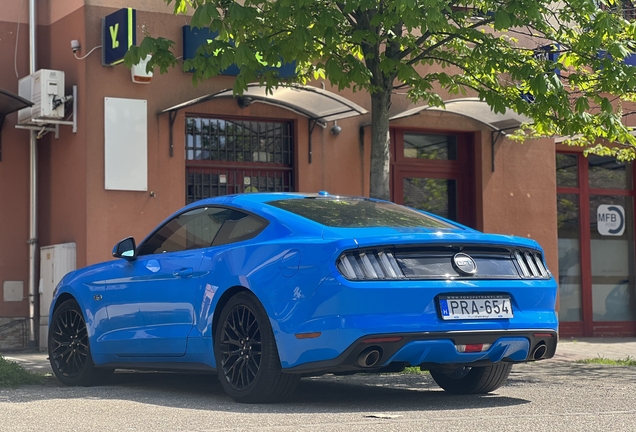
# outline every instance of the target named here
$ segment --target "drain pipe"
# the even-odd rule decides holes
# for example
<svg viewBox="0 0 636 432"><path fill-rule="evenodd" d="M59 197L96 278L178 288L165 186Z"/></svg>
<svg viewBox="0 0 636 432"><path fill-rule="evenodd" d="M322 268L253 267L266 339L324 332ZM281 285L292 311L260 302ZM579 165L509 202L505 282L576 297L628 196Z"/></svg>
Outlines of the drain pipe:
<svg viewBox="0 0 636 432"><path fill-rule="evenodd" d="M30 320L29 347L38 348L39 324L38 314L39 298L39 290L36 282L37 270L37 169L37 142L36 131L30 129L30 216L29 237L28 241L29 247L29 316ZM29 60L30 66L29 71L31 75L37 71L37 43L36 39L37 35L37 27L36 0L29 0Z"/></svg>

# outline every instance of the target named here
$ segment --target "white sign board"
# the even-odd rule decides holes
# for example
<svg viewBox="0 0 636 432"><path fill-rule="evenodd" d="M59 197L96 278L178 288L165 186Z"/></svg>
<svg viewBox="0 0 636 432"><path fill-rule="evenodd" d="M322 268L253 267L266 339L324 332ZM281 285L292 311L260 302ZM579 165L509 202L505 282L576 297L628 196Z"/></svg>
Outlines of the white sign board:
<svg viewBox="0 0 636 432"><path fill-rule="evenodd" d="M147 104L146 100L116 98L105 97L105 189L110 190L143 191L147 190Z"/></svg>
<svg viewBox="0 0 636 432"><path fill-rule="evenodd" d="M621 236L625 230L625 211L623 207L619 205L600 205L597 209L597 227L599 234L606 236Z"/></svg>

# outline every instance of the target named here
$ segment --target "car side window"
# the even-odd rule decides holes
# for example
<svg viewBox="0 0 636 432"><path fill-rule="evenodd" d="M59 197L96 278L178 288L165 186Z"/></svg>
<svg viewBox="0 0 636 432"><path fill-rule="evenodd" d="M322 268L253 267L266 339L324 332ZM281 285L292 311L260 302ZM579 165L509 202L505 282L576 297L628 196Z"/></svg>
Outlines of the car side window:
<svg viewBox="0 0 636 432"><path fill-rule="evenodd" d="M196 249L211 246L221 227L233 215L233 210L213 207L204 207L191 210L173 218L156 231L144 244L137 255L145 255Z"/></svg>
<svg viewBox="0 0 636 432"><path fill-rule="evenodd" d="M238 211L234 211L232 215L225 223L214 241L214 245L222 245L247 240L255 237L267 226L267 222L260 218Z"/></svg>

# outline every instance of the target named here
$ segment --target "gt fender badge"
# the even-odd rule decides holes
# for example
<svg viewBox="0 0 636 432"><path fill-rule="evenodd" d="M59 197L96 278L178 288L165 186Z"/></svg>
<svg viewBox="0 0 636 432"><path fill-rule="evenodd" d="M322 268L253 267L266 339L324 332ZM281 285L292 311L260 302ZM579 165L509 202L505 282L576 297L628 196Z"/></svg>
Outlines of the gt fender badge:
<svg viewBox="0 0 636 432"><path fill-rule="evenodd" d="M466 275L471 276L477 273L477 265L474 259L468 255L463 253L458 253L453 256L452 260L452 264L455 270L462 275Z"/></svg>

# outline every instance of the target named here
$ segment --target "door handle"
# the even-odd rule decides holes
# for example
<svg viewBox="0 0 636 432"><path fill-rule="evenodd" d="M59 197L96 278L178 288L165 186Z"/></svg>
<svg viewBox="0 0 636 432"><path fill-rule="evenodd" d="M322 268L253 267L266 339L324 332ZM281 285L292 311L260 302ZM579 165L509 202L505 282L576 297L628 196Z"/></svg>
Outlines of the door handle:
<svg viewBox="0 0 636 432"><path fill-rule="evenodd" d="M173 276L178 277L188 277L192 275L193 273L193 269L191 268L183 268L173 272Z"/></svg>

